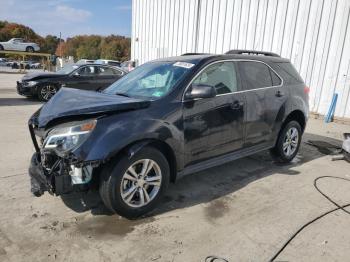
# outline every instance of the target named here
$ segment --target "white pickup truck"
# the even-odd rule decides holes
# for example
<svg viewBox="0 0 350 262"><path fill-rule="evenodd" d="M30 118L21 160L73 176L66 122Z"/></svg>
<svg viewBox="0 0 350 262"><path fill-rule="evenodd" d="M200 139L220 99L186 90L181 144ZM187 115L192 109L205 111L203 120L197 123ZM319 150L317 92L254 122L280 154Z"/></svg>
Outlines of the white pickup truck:
<svg viewBox="0 0 350 262"><path fill-rule="evenodd" d="M15 51L21 51L32 52L39 51L40 49L40 47L35 43L26 42L21 38L12 38L12 39L6 42L0 42L0 51L4 50Z"/></svg>

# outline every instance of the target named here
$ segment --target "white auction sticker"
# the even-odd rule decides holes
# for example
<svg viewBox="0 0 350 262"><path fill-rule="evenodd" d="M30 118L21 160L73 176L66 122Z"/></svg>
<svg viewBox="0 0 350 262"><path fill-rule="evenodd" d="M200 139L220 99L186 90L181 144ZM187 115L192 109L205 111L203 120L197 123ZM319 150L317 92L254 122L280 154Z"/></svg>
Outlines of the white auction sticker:
<svg viewBox="0 0 350 262"><path fill-rule="evenodd" d="M194 65L195 64L184 62L177 62L173 64L173 66L182 67L188 69L192 68Z"/></svg>

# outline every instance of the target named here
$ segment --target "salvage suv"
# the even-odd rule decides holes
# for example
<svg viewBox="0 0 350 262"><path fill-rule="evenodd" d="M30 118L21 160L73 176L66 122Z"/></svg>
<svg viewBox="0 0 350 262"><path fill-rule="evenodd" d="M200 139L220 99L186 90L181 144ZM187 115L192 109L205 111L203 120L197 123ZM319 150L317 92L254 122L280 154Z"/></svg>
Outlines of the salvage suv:
<svg viewBox="0 0 350 262"><path fill-rule="evenodd" d="M29 173L31 177L32 192L38 197L46 191L56 196L78 191L98 190L103 202L108 209L128 218L133 218L143 215L156 207L170 182L176 181L179 177L206 169L268 149L277 162L290 162L297 154L308 117L308 97L309 89L289 61L273 53L244 50L232 50L223 55L192 54L152 61L138 67L100 93L81 90L63 88L29 119L29 129L36 151L32 157Z"/></svg>

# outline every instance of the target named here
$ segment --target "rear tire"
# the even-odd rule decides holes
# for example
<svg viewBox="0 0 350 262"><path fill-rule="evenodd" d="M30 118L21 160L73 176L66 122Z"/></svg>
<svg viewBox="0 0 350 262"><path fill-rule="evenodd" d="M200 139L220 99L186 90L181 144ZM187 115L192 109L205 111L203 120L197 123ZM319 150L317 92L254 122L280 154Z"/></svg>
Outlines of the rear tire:
<svg viewBox="0 0 350 262"><path fill-rule="evenodd" d="M26 48L26 52L30 52L31 53L35 52L34 48L30 46Z"/></svg>
<svg viewBox="0 0 350 262"><path fill-rule="evenodd" d="M37 94L40 101L46 102L50 100L57 92L58 90L57 86L50 84L45 84L47 85L40 86L38 87Z"/></svg>
<svg viewBox="0 0 350 262"><path fill-rule="evenodd" d="M276 162L283 163L288 163L294 159L298 152L300 146L302 135L301 127L299 123L295 121L290 121L283 128L280 133L275 147L270 150L271 155Z"/></svg>
<svg viewBox="0 0 350 262"><path fill-rule="evenodd" d="M129 219L133 219L146 214L155 208L167 188L169 183L170 171L168 162L162 153L153 147L145 147L129 158L125 155L120 157L117 162L112 162L104 168L101 174L100 187L100 192L101 198L107 208L116 213Z"/></svg>

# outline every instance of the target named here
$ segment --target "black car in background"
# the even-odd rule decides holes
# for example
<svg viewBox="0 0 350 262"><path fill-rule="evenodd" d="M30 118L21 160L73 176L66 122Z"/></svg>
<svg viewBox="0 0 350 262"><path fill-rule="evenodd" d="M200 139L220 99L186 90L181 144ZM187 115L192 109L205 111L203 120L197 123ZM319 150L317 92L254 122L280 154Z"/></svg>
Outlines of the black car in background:
<svg viewBox="0 0 350 262"><path fill-rule="evenodd" d="M47 103L33 115L29 121L29 128L36 151L32 158L29 171L32 181L32 191L37 197L47 191L56 196L76 191L89 191L98 190L104 204L112 211L129 218L140 216L156 207L169 184L184 175L196 172L256 153L263 150L269 150L276 161L288 163L297 155L308 117L308 99L309 89L289 61L272 53L234 50L224 55L188 55L157 60L141 65L103 91L95 92L63 88Z"/></svg>
<svg viewBox="0 0 350 262"><path fill-rule="evenodd" d="M30 73L24 76L21 80L17 82L17 91L20 95L32 97L37 97L42 101L48 101L61 87L65 87L96 91L101 91L126 74L127 73L123 69L112 66L92 64L76 64L72 65L69 65L54 73Z"/></svg>

